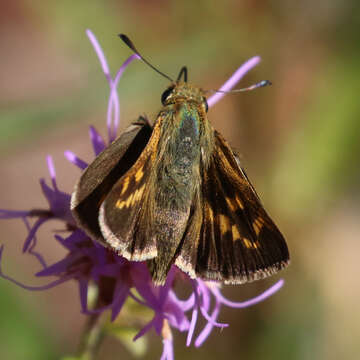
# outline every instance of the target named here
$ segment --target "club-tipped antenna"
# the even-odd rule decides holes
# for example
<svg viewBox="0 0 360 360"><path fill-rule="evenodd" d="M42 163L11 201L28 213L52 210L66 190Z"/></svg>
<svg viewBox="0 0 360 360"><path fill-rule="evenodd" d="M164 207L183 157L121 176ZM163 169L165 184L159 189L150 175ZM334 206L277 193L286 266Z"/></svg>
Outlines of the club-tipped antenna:
<svg viewBox="0 0 360 360"><path fill-rule="evenodd" d="M246 88L236 89L227 91L217 90L209 90L209 92L224 93L235 93L240 92L251 91L258 88L268 86L273 84L268 80L263 80Z"/></svg>
<svg viewBox="0 0 360 360"><path fill-rule="evenodd" d="M118 35L127 46L137 55L141 58L144 63L145 63L158 73L172 82L174 82L174 80L172 79L167 75L162 72L156 68L148 61L141 55L132 42L125 34L120 34Z"/></svg>

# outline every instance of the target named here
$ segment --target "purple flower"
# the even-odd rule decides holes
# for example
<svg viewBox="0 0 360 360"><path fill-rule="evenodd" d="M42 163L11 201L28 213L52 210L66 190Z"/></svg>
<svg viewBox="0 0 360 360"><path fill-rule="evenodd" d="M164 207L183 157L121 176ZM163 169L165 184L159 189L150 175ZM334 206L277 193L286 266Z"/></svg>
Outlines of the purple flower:
<svg viewBox="0 0 360 360"><path fill-rule="evenodd" d="M3 273L1 263L4 247L0 246L0 276L28 290L45 290L69 280L77 281L79 288L81 311L86 314L100 314L106 310L111 310L111 321L118 316L126 300L130 297L139 304L153 311L153 318L140 329L134 341L152 329L163 339L163 352L160 360L174 360L172 328L187 333L186 345L190 346L193 340L199 315L206 319L206 324L194 340L195 347L201 346L215 327L221 328L229 326L216 321L222 306L241 308L256 304L275 293L283 284L282 279L259 296L244 302L233 302L226 299L221 293L220 285L190 278L173 265L163 286L154 287L149 272L145 263L129 261L90 239L82 230L77 227L70 210L70 194L60 191L57 185L55 169L52 158L48 155L47 162L52 186L47 185L44 179L40 179L40 185L49 205L49 209L36 209L25 211L0 210L0 219L20 218L29 231L23 246L23 252L35 257L42 269L35 276L44 278L55 277L56 279L42 286L27 286ZM121 76L126 67L134 60L140 58L136 54L129 57L120 68L115 77L111 77L105 57L99 44L91 31L86 31L99 59L110 88L107 116L107 141L91 126L89 132L91 142L95 156L115 139L119 122L120 106L117 93L117 87ZM48 266L42 255L36 251L36 234L43 223L54 219L62 221L68 236L63 237L57 234L53 237L68 251L66 257ZM260 57L254 57L241 66L220 90L229 90L252 68L260 61ZM193 291L187 300L182 300L176 294L173 286L175 281L186 282ZM87 167L87 163L70 151L65 151L66 158L82 170ZM96 286L98 294L94 303L89 305L89 286ZM209 106L213 105L225 95L219 92L208 99ZM31 219L35 219L34 224L30 225Z"/></svg>

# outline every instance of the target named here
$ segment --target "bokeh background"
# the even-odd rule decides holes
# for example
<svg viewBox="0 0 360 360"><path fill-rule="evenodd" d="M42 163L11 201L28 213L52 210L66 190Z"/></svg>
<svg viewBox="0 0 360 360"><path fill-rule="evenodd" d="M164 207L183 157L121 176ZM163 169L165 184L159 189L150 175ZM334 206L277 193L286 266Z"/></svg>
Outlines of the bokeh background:
<svg viewBox="0 0 360 360"><path fill-rule="evenodd" d="M95 54L85 34L85 29L90 28L101 42L113 73L130 54L129 50L116 36L120 31L129 34L143 54L164 72L174 77L182 65L188 65L190 81L208 89L218 88L244 60L258 54L264 60L241 81L242 87L263 79L271 79L274 86L251 92L227 96L209 112L210 120L242 155L243 162L266 207L287 238L292 258L292 265L277 277L250 285L225 288L225 294L235 300L244 300L264 290L280 276L286 280L285 287L269 300L255 307L242 310L224 309L219 320L231 323L230 329L215 330L201 349L186 348L184 335L175 337L175 359L355 359L360 352L359 268L360 152L360 38L360 9L356 0L284 1L225 0L173 1L167 0L103 1L46 1L14 0L0 3L0 208L19 209L46 206L37 180L42 177L48 178L45 155L53 154L61 189L70 192L79 175L78 171L64 159L63 150L71 149L87 161L92 158L87 125L95 125L104 135L108 87ZM76 283L69 283L45 292L28 292L0 279L0 358L5 359L55 359L75 352L85 318L81 313ZM119 87L122 129L143 112L153 119L160 107L160 96L168 82L140 62L135 62L126 70ZM40 269L33 258L20 254L26 230L20 221L1 221L1 243L6 245L2 267L7 273L28 284L42 284L33 274ZM121 343L109 337L100 350L99 359L133 359L134 355ZM42 251L50 263L63 256L62 249L52 240L51 225L42 229L39 240ZM161 353L161 340L150 334L149 349L144 358L157 360Z"/></svg>

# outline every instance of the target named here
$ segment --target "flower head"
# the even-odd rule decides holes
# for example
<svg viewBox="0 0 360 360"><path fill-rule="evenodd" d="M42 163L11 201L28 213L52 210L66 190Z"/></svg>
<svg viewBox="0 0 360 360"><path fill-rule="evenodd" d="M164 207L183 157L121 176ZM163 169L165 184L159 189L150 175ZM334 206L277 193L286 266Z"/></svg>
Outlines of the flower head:
<svg viewBox="0 0 360 360"><path fill-rule="evenodd" d="M4 248L0 247L0 276L30 290L44 290L69 280L75 280L79 287L81 309L84 314L100 314L107 310L111 310L111 321L116 319L128 298L153 311L153 318L140 329L134 341L152 329L162 338L164 347L161 359L174 360L172 329L187 333L187 347L192 343L199 315L206 319L206 324L194 340L195 347L201 346L215 327L226 328L228 324L219 323L217 319L222 306L241 308L256 304L276 292L284 284L281 280L261 295L246 302L231 302L224 297L218 284L205 282L200 279L191 279L173 265L163 286L153 286L146 263L129 261L92 240L76 225L70 210L70 194L59 190L56 179L55 169L52 159L49 155L47 161L50 176L51 186L47 185L44 179L40 179L40 185L49 205L48 209L35 209L27 211L0 210L0 219L20 218L29 231L23 245L23 252L34 256L42 269L36 273L37 277L46 278L55 276L56 280L51 281L43 286L28 286L4 274L1 267L1 258ZM91 31L87 29L87 34L98 56L110 88L110 92L107 115L107 124L108 136L106 142L93 126L89 128L90 139L95 156L115 139L119 122L119 102L117 94L117 87L123 72L132 61L140 58L136 54L129 57L120 68L115 77L111 77L105 57L98 42ZM54 239L67 250L66 257L48 266L42 255L36 251L36 235L41 225L54 219L62 221L67 236L54 235ZM220 90L229 90L253 67L261 60L255 56L240 67ZM191 295L185 300L179 298L175 291L174 284L177 280L186 282L192 290ZM66 158L73 164L82 170L87 167L87 163L70 151L65 151ZM96 302L89 301L89 289L93 285L97 290ZM224 94L217 94L208 99L210 107L221 98ZM34 223L30 226L31 219L35 219Z"/></svg>

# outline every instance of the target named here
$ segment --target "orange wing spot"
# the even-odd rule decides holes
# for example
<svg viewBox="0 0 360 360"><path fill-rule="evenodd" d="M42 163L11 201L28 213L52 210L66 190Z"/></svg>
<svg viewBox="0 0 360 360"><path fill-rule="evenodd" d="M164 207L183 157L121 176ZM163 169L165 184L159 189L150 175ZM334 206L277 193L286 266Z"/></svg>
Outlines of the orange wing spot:
<svg viewBox="0 0 360 360"><path fill-rule="evenodd" d="M205 207L206 215L212 224L214 221L214 217L213 212L209 204L207 203L206 202Z"/></svg>
<svg viewBox="0 0 360 360"><path fill-rule="evenodd" d="M235 197L235 198L238 205L243 211L244 207L244 206L241 200L241 198L240 200L237 194Z"/></svg>
<svg viewBox="0 0 360 360"><path fill-rule="evenodd" d="M258 236L264 224L264 220L261 217L257 217L254 221L252 225L255 232L257 236Z"/></svg>
<svg viewBox="0 0 360 360"><path fill-rule="evenodd" d="M241 237L237 227L236 225L232 225L232 229L231 227L233 240L234 241L240 240Z"/></svg>
<svg viewBox="0 0 360 360"><path fill-rule="evenodd" d="M222 235L226 233L226 232L230 230L230 225L229 218L227 216L220 214L219 216L219 220L220 230Z"/></svg>
<svg viewBox="0 0 360 360"><path fill-rule="evenodd" d="M131 206L133 206L137 201L141 200L145 188L145 184L143 184L143 186L139 189L138 189L125 200L118 200L115 205L115 206L121 210L121 209L125 207L128 208Z"/></svg>
<svg viewBox="0 0 360 360"><path fill-rule="evenodd" d="M142 196L143 193L145 188L145 184L143 184L141 188L136 190L133 196L132 200L131 205L134 205L137 201L141 200Z"/></svg>
<svg viewBox="0 0 360 360"><path fill-rule="evenodd" d="M227 197L225 198L227 203L229 207L232 212L235 212L237 207L235 203L234 205L234 199L232 199Z"/></svg>
<svg viewBox="0 0 360 360"><path fill-rule="evenodd" d="M245 238L242 239L242 240L246 248L250 249L253 248L253 244L249 239Z"/></svg>
<svg viewBox="0 0 360 360"><path fill-rule="evenodd" d="M141 167L139 168L141 169L138 169L135 175L135 181L138 182L141 180L144 174L143 170L143 166Z"/></svg>
<svg viewBox="0 0 360 360"><path fill-rule="evenodd" d="M125 202L125 205L127 208L131 206L134 194L131 194L127 199Z"/></svg>
<svg viewBox="0 0 360 360"><path fill-rule="evenodd" d="M120 196L124 194L126 191L130 182L130 178L128 177L127 176L124 180L123 186L121 191Z"/></svg>
<svg viewBox="0 0 360 360"><path fill-rule="evenodd" d="M118 200L115 205L118 209L122 209L125 205L126 202L124 201Z"/></svg>

